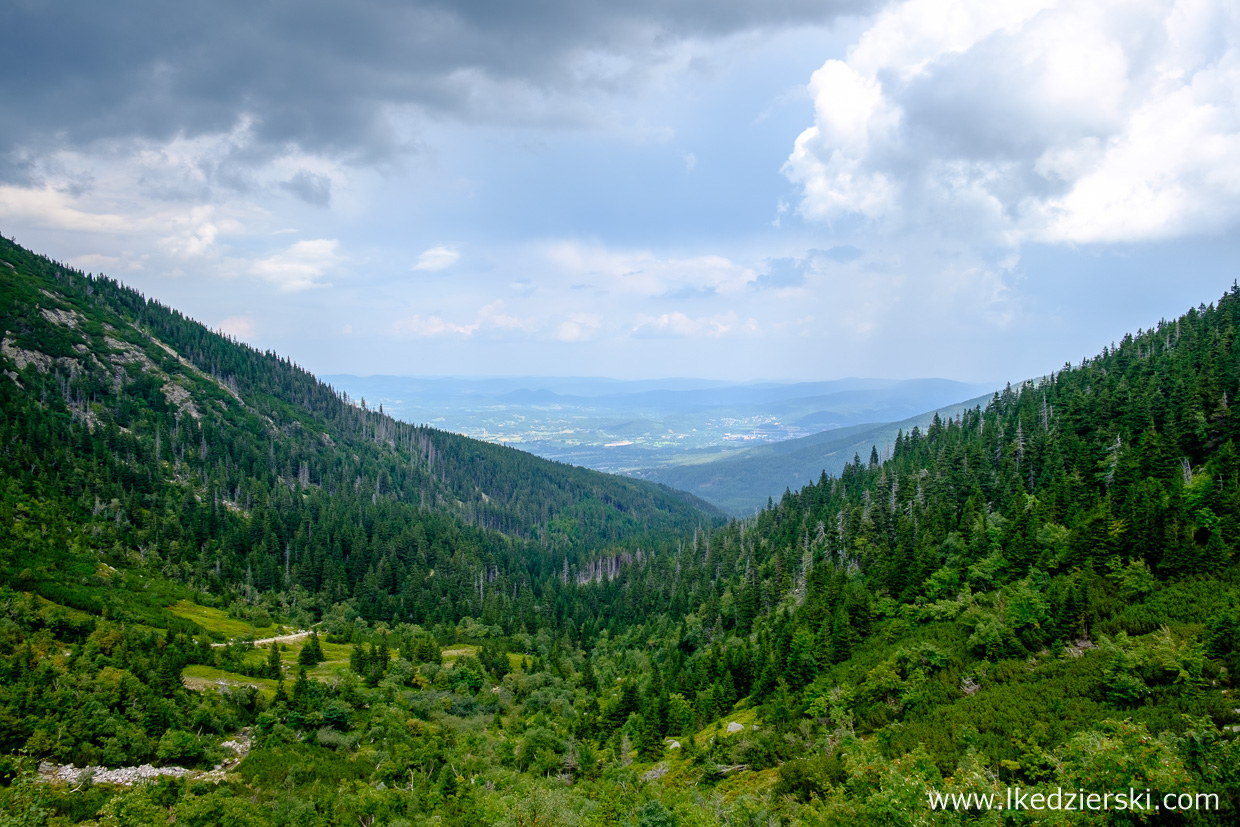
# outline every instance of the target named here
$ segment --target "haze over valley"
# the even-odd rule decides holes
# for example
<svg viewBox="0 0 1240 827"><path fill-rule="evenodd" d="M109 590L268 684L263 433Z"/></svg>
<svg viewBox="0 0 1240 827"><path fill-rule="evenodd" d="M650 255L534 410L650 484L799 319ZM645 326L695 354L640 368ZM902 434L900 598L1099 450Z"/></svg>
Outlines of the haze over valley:
<svg viewBox="0 0 1240 827"><path fill-rule="evenodd" d="M903 380L848 379L809 383L748 382L744 383L686 379L630 381L589 378L525 377L481 379L334 375L322 377L334 387L405 422L423 423L479 439L515 447L550 459L680 486L734 513L750 515L772 497L816 479L823 470L836 474L854 454L841 455L841 445L799 456L775 470L741 477L750 484L740 493L734 490L716 496L719 487L677 483L684 465L701 475L703 467L742 454L750 456L753 448L848 429L842 436L875 431L876 446L889 453L896 428L878 431L876 427L925 414L923 428L933 410L995 391L994 385L973 385L947 380ZM784 458L806 447L803 441L779 452ZM859 448L868 456L870 443Z"/></svg>

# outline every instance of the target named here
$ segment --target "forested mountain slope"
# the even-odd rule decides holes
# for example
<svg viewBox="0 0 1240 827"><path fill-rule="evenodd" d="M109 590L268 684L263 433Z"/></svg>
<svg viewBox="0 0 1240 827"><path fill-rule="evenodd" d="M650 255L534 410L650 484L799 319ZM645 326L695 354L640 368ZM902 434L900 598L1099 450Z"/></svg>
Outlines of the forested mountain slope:
<svg viewBox="0 0 1240 827"><path fill-rule="evenodd" d="M917 427L923 430L935 416L953 416L987 401L988 397L979 397L950 405L897 422L873 422L836 428L808 436L752 447L724 457L697 456L678 464L668 464L635 474L641 478L659 482L694 494L737 516L750 516L788 489L797 490L807 483L816 482L823 473L837 476L858 452L868 455L871 448L877 446L883 456L889 453L897 434Z"/></svg>
<svg viewBox="0 0 1240 827"><path fill-rule="evenodd" d="M1213 792L1233 814L1239 792L1236 687L1240 677L1240 576L1235 549L1240 536L1240 420L1231 409L1240 387L1240 292L1235 287L1218 302L1123 339L1093 359L994 395L989 404L896 436L891 459L880 463L877 450L743 522L735 522L681 554L680 569L700 576L699 598L678 631L679 649L706 649L710 686L679 685L688 695L763 704L763 719L824 757L781 765L782 790L821 797L837 817L891 804L891 786L1002 792L1001 784L1119 789L1120 785ZM762 764L800 757L772 740ZM730 756L751 765L760 746Z"/></svg>
<svg viewBox="0 0 1240 827"><path fill-rule="evenodd" d="M301 587L323 607L356 595L371 618L454 621L462 616L512 617L515 601L531 609L544 580L576 578L600 553L632 555L711 522L710 507L671 489L542 460L528 454L429 428L407 425L343 397L286 359L233 342L105 277L89 278L0 239L0 441L5 446L0 471L5 503L20 514L0 531L21 533L22 512L74 536L63 544L7 536L0 564L5 578L72 602L83 584L59 575L55 555L90 554L119 569L136 562L201 590L263 592Z"/></svg>

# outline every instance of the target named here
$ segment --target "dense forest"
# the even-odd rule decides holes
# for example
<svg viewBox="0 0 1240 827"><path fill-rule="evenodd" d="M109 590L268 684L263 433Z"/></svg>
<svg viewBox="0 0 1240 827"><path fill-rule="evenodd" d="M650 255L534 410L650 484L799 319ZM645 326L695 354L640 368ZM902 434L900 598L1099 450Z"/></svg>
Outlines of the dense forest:
<svg viewBox="0 0 1240 827"><path fill-rule="evenodd" d="M439 823L696 825L700 824L1233 823L1240 798L1240 605L1240 419L1229 410L1240 389L1240 290L1123 339L1096 357L995 394L989 403L899 435L886 461L875 450L747 519L725 522L705 504L670 489L539 460L526 454L398 421L334 391L285 359L229 340L107 278L84 275L0 240L0 805L0 824L370 825ZM1112 794L1107 809L990 810L978 799L1016 789L1041 793ZM105 768L147 767L143 783L116 783Z"/></svg>

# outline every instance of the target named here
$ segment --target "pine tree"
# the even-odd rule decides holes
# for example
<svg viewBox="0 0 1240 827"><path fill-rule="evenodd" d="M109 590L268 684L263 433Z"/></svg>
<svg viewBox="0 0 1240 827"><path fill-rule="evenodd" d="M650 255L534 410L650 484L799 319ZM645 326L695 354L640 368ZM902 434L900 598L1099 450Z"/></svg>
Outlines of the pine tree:
<svg viewBox="0 0 1240 827"><path fill-rule="evenodd" d="M305 667L300 667L298 671L298 676L293 689L291 706L299 712L304 712L310 699L310 684Z"/></svg>
<svg viewBox="0 0 1240 827"><path fill-rule="evenodd" d="M312 668L325 660L320 641L316 632L312 631L309 635L305 644L299 653L298 658L299 665L307 666Z"/></svg>
<svg viewBox="0 0 1240 827"><path fill-rule="evenodd" d="M586 655L581 674L581 685L583 689L592 694L597 691L597 682L590 657Z"/></svg>
<svg viewBox="0 0 1240 827"><path fill-rule="evenodd" d="M841 663L848 659L859 638L852 625L848 612L841 605L836 611L832 621L830 652L831 662L835 664Z"/></svg>
<svg viewBox="0 0 1240 827"><path fill-rule="evenodd" d="M657 714L653 709L644 714L640 715L636 729L636 741L635 746L639 755L643 760L654 761L661 757L663 753L662 735L658 729Z"/></svg>
<svg viewBox="0 0 1240 827"><path fill-rule="evenodd" d="M818 668L814 656L815 644L814 635L806 629L798 629L793 635L784 675L790 687L796 690L803 688L811 682L817 674Z"/></svg>
<svg viewBox="0 0 1240 827"><path fill-rule="evenodd" d="M266 664L265 675L268 679L277 680L281 679L283 672L278 641L272 641L269 648L269 652Z"/></svg>

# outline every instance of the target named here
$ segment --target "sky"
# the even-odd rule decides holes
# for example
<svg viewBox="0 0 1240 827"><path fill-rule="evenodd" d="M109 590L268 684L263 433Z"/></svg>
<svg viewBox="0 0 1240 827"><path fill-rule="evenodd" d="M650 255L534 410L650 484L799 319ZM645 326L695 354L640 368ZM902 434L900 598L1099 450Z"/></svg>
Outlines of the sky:
<svg viewBox="0 0 1240 827"><path fill-rule="evenodd" d="M530 0L526 2L396 0L170 3L12 0L0 6L0 107L0 233L87 272L104 273L243 341L284 354L316 373L812 380L854 376L1002 381L1039 376L1223 294L1240 274L1240 9L1232 2L989 0Z"/></svg>

